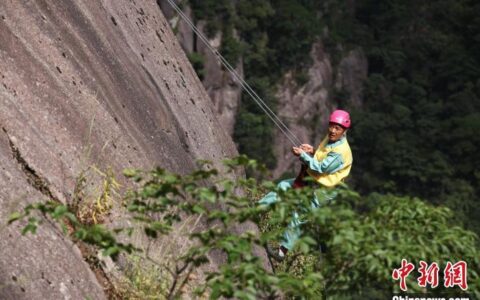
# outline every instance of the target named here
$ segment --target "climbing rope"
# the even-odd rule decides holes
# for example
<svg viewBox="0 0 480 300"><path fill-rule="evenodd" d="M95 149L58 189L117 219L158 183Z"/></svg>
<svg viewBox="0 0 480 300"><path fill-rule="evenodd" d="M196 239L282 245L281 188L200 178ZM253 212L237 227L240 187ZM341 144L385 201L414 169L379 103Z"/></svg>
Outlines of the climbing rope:
<svg viewBox="0 0 480 300"><path fill-rule="evenodd" d="M288 127L269 107L258 95L251 87L251 86L240 77L236 71L226 59L214 48L210 44L207 39L198 29L188 17L183 12L173 0L167 0L169 4L181 17L189 26L202 41L213 54L219 59L221 63L230 73L233 77L241 86L241 87L255 102L280 130L293 145L293 146L297 146L301 144L300 140L296 137Z"/></svg>

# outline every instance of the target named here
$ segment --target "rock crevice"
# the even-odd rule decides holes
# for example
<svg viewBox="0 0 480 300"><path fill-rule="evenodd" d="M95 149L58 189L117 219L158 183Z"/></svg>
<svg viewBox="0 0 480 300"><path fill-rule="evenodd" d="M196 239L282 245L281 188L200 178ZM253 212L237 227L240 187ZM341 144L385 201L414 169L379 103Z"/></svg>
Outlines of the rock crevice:
<svg viewBox="0 0 480 300"><path fill-rule="evenodd" d="M30 166L22 156L19 149L15 145L8 133L6 129L2 127L2 130L5 134L8 140L9 146L13 157L23 172L26 178L28 183L42 194L49 199L55 200L56 202L61 203L53 195L49 188L49 186L45 179L38 175L36 171Z"/></svg>

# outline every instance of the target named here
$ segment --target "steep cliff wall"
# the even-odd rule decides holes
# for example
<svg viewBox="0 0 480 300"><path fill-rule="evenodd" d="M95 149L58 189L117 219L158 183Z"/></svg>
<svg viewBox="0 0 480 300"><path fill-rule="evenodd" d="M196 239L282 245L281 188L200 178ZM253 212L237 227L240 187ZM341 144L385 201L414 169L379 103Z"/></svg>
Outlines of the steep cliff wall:
<svg viewBox="0 0 480 300"><path fill-rule="evenodd" d="M185 52L190 54L195 52L201 55L204 60L204 75L202 82L210 97L214 105L217 117L222 125L230 135L233 135L236 115L241 97L241 87L228 72L224 70L218 59L194 33L187 23L175 12L166 0L159 0L158 2L166 18L169 19L171 25L174 29L177 37ZM219 31L214 38L209 40L209 44L215 49L220 50L223 36ZM187 5L182 5L183 12L193 21L194 20L191 8ZM243 78L243 65L241 61L235 66L235 62L229 62L235 67L238 74ZM199 21L196 25L201 32L204 33L205 21Z"/></svg>
<svg viewBox="0 0 480 300"><path fill-rule="evenodd" d="M33 201L49 198L65 203L71 201L76 179L84 168L94 164L102 168L111 167L117 175L125 167L139 167L148 168L159 165L173 171L183 173L193 169L196 158L215 160L237 154L234 145L215 116L215 109L156 4L147 0L89 1L56 1L52 0L22 1L0 1L0 137L1 180L0 185L0 216L3 224L10 213ZM17 227L2 228L0 232L0 299L101 299L106 296L76 246L64 238L54 226L46 225L34 236L21 236Z"/></svg>

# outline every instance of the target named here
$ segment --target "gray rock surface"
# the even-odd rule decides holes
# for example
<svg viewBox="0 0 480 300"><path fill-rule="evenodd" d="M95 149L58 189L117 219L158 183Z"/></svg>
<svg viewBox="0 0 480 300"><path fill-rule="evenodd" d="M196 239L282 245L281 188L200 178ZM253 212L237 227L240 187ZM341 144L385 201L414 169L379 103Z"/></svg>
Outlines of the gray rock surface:
<svg viewBox="0 0 480 300"><path fill-rule="evenodd" d="M236 155L235 146L215 116L215 109L155 2L143 0L89 1L57 1L53 0L21 1L0 1L0 159L1 163L0 206L0 220L3 225L9 214L31 202L51 198L63 203L71 201L76 179L82 170L91 165L112 169L117 175L126 167L150 168L156 165L184 174L193 168L197 159L210 159L218 168L220 159ZM88 295L97 300L105 297L95 277L83 260L77 247L63 237L54 226L47 224L34 236L21 237L18 227L2 228L0 232L1 259L0 264L0 299L82 299Z"/></svg>
<svg viewBox="0 0 480 300"><path fill-rule="evenodd" d="M234 79L235 77L225 70L216 56L209 50L205 44L197 39L197 50L205 59L205 75L202 81L212 101L215 108L215 112L219 121L228 133L232 136L234 132L235 118L238 111L238 107L241 99L242 89L238 82ZM222 36L219 32L213 39L209 40L210 45L217 50L221 48ZM241 60L238 63L234 62L229 62L240 78L244 78L243 69L243 64ZM199 28L203 31L204 24L200 23Z"/></svg>
<svg viewBox="0 0 480 300"><path fill-rule="evenodd" d="M230 73L224 70L218 59L207 47L201 39L196 36L186 22L178 16L166 0L158 0L159 4L166 18L169 19L171 26L175 29L176 35L183 49L188 53L197 52L204 58L204 65L205 75L202 82L210 97L214 105L217 117L222 125L230 135L233 135L235 122L235 117L238 111L242 90L239 84ZM215 37L209 39L209 43L215 50L220 50L222 39L222 33L217 33ZM241 60L238 62L229 62L235 69L240 78L243 78L243 64ZM185 4L181 7L190 20L194 21L191 8ZM195 24L199 30L206 36L204 29L205 25L205 21L200 21Z"/></svg>
<svg viewBox="0 0 480 300"><path fill-rule="evenodd" d="M196 38L193 31L190 27L188 23L184 21L176 12L173 7L169 4L167 0L159 0L157 2L162 11L164 16L169 22L171 27L175 30L175 34L180 44L186 53L191 53L195 50L195 46ZM185 4L182 5L182 9L184 13L189 19L193 21L193 15L190 6Z"/></svg>
<svg viewBox="0 0 480 300"><path fill-rule="evenodd" d="M0 161L1 165L0 180L0 289L0 299L85 299L89 297L93 299L105 299L103 290L77 247L71 242L65 239L62 232L43 218L44 224L40 226L36 234L23 236L19 234L26 222L15 223L9 227L5 224L10 212L19 210L26 204L47 197L39 191L38 186L34 182L34 175L28 170L19 157L15 157L15 150L12 143L5 132L0 131Z"/></svg>

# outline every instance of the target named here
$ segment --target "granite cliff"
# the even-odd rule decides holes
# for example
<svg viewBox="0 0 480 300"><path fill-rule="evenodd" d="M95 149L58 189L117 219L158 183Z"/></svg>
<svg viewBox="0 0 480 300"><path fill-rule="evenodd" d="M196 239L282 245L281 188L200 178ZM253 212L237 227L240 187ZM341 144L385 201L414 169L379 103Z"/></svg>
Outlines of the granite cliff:
<svg viewBox="0 0 480 300"><path fill-rule="evenodd" d="M220 159L237 155L234 144L215 116L215 108L155 2L142 0L100 1L7 1L0 2L0 162L0 219L4 225L9 215L32 202L48 199L63 203L72 201L76 180L83 169L91 165L112 169L115 174L128 167L152 168L157 165L175 172L184 173L194 169L196 159L210 159L218 166ZM0 299L105 299L106 295L99 278L90 268L77 245L68 240L54 224L45 222L37 234L24 236L20 235L21 223L7 227L2 225L0 232Z"/></svg>
<svg viewBox="0 0 480 300"><path fill-rule="evenodd" d="M239 84L234 81L233 76L228 73L222 66L219 60L195 34L188 24L178 15L166 0L159 0L158 4L165 16L169 21L176 34L178 40L185 52L189 54L198 53L203 59L203 77L202 82L213 103L216 115L222 125L226 130L228 134L233 135L235 120L241 98L241 88ZM209 40L210 46L220 51L221 44L223 38L221 32L217 32L215 36ZM187 5L183 5L183 10L186 16L193 21L193 16L191 8ZM241 60L236 66L231 61L230 63L235 67L238 74L243 78L243 69ZM196 25L200 31L204 34L205 21L199 20Z"/></svg>

